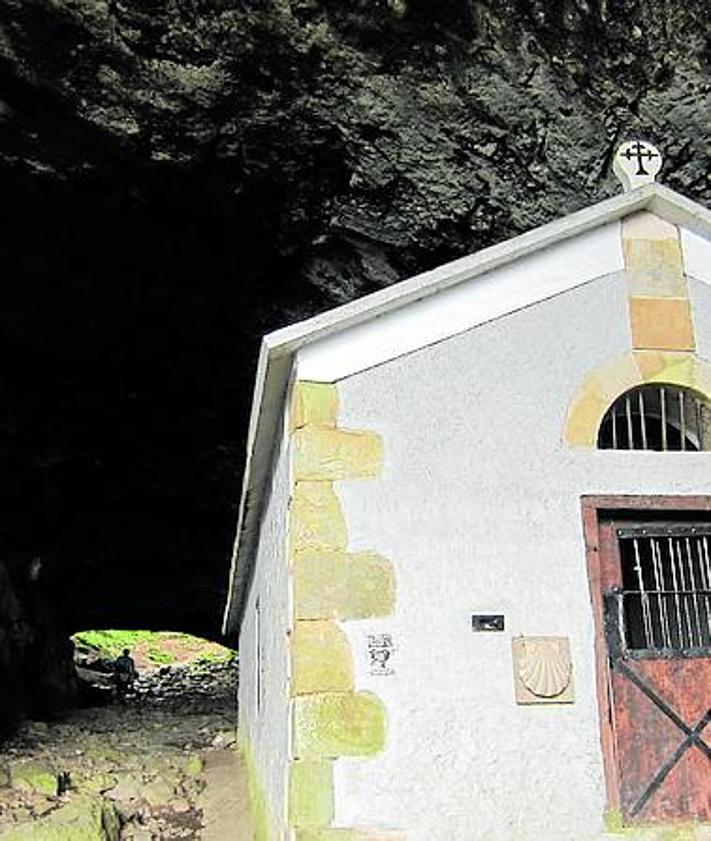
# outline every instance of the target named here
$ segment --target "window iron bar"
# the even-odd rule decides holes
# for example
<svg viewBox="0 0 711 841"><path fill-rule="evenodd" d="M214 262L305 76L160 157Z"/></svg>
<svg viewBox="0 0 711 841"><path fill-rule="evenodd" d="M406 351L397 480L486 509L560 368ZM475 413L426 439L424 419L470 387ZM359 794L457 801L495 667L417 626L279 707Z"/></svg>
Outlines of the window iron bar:
<svg viewBox="0 0 711 841"><path fill-rule="evenodd" d="M681 545L681 541L677 540L675 545L676 553L676 559L679 569L679 576L681 583L681 590L687 590L688 586L686 579L686 572L683 563L683 558ZM685 620L686 618L686 631L690 646L693 645L692 638L692 621L691 610L688 599L683 600Z"/></svg>
<svg viewBox="0 0 711 841"><path fill-rule="evenodd" d="M705 402L689 390L673 386L663 386L648 384L631 390L618 397L604 416L598 437L598 447L605 448L632 450L636 449L664 451L691 451L702 450L704 446L704 417L708 410Z"/></svg>
<svg viewBox="0 0 711 841"><path fill-rule="evenodd" d="M634 439L632 419L631 402L628 394L625 399L625 407L627 424L628 442L628 449L635 449L634 444Z"/></svg>
<svg viewBox="0 0 711 841"><path fill-rule="evenodd" d="M642 444L642 449L647 451L647 425L645 415L644 395L642 389L638 393L638 401L640 420Z"/></svg>
<svg viewBox="0 0 711 841"><path fill-rule="evenodd" d="M668 451L667 428L666 401L666 391L663 386L660 390L661 418L662 449L662 451Z"/></svg>
<svg viewBox="0 0 711 841"><path fill-rule="evenodd" d="M639 542L636 537L634 540L635 564L635 570L637 574L641 596L643 623L645 643L645 648L649 648L653 638L653 634L647 593L645 590L639 546Z"/></svg>
<svg viewBox="0 0 711 841"><path fill-rule="evenodd" d="M697 633L697 637L699 648L702 644L703 634L701 617L699 608L698 593L695 577L693 560L691 546L689 538L686 538L685 541L687 568L692 595L692 602Z"/></svg>
<svg viewBox="0 0 711 841"><path fill-rule="evenodd" d="M685 410L684 392L680 391L678 393L680 426L681 448L682 452L686 449L686 433Z"/></svg>
<svg viewBox="0 0 711 841"><path fill-rule="evenodd" d="M651 542L655 581L657 592L658 609L659 611L663 644L667 647L671 647L671 635L666 603L661 594L665 587L663 569L657 540L652 539Z"/></svg>

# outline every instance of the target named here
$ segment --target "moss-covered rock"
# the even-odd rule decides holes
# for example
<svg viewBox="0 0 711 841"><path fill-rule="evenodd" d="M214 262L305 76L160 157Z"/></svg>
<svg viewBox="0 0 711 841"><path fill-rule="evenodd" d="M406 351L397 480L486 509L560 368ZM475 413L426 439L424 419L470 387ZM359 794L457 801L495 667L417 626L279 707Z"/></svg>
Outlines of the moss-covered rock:
<svg viewBox="0 0 711 841"><path fill-rule="evenodd" d="M59 782L57 770L47 762L40 760L12 761L9 766L10 785L17 790L39 793L50 796L57 795Z"/></svg>
<svg viewBox="0 0 711 841"><path fill-rule="evenodd" d="M118 841L120 828L119 819L114 807L100 798L87 795L76 795L67 803L59 807L45 817L0 832L0 841Z"/></svg>
<svg viewBox="0 0 711 841"><path fill-rule="evenodd" d="M112 800L122 802L137 801L141 799L144 785L142 775L131 773L121 773L116 775L117 780L116 784L107 791L107 796Z"/></svg>
<svg viewBox="0 0 711 841"><path fill-rule="evenodd" d="M191 754L186 760L183 767L185 774L191 777L197 777L201 775L204 769L204 762L202 758L199 754Z"/></svg>
<svg viewBox="0 0 711 841"><path fill-rule="evenodd" d="M95 793L101 793L113 788L119 782L116 776L103 772L98 772L81 781L78 786L80 791Z"/></svg>
<svg viewBox="0 0 711 841"><path fill-rule="evenodd" d="M160 808L166 806L175 795L175 788L166 780L160 777L145 784L143 788L142 795L143 799L153 808Z"/></svg>

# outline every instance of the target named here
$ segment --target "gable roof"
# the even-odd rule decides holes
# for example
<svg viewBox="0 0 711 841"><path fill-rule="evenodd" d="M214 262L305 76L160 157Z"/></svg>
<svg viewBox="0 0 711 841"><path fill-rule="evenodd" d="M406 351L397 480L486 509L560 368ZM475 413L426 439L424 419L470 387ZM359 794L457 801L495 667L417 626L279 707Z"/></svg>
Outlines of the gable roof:
<svg viewBox="0 0 711 841"><path fill-rule="evenodd" d="M655 183L603 201L506 241L453 261L301 322L273 332L264 337L260 351L247 442L247 449L235 544L230 573L228 597L223 619L223 633L232 639L237 635L250 583L262 515L268 496L274 443L283 413L283 406L295 354L309 345L420 301L520 259L594 230L638 211L647 211L701 236L711 239L711 211L667 188ZM521 304L503 301L499 309L499 315L516 310ZM578 280L568 284L571 288L582 281Z"/></svg>

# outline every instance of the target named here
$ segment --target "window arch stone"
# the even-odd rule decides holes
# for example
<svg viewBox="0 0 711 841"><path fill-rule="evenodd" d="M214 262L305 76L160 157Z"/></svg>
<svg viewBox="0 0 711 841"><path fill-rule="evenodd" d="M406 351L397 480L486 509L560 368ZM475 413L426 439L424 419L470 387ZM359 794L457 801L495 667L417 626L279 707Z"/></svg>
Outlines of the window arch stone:
<svg viewBox="0 0 711 841"><path fill-rule="evenodd" d="M653 351L630 351L604 363L586 378L569 407L564 430L564 441L570 447L597 448L598 433L604 417L609 408L622 394L646 383L657 383L689 389L711 403L711 364L692 353Z"/></svg>

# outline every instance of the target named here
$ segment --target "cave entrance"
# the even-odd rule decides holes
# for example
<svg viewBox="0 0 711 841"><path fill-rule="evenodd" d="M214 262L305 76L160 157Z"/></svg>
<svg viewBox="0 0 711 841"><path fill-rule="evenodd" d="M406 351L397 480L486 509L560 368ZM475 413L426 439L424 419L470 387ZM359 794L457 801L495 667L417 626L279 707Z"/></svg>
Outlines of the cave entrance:
<svg viewBox="0 0 711 841"><path fill-rule="evenodd" d="M81 694L87 706L118 700L143 707L149 706L210 712L217 706L224 711L236 703L237 673L237 657L235 651L218 643L182 632L115 629L90 629L77 632L72 637L75 664ZM135 670L126 688L122 687L127 665L123 654L126 650Z"/></svg>

